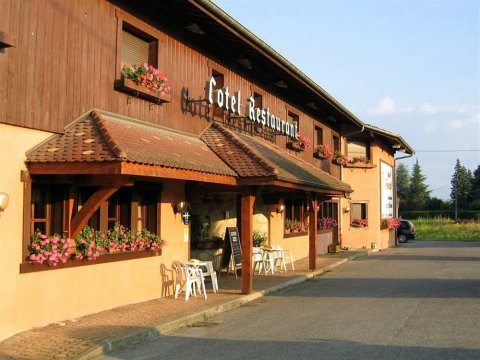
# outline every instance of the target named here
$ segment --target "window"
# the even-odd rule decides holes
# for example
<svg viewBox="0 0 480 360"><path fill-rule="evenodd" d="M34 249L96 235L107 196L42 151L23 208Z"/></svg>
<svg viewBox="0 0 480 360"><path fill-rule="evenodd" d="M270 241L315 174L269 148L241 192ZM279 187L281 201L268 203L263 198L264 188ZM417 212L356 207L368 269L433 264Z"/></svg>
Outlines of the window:
<svg viewBox="0 0 480 360"><path fill-rule="evenodd" d="M214 90L218 89L222 89L224 86L224 74L212 69L212 76L213 76L216 83L216 85ZM216 116L223 117L224 112L222 108L215 105L213 107L213 112L214 116Z"/></svg>
<svg viewBox="0 0 480 360"><path fill-rule="evenodd" d="M337 202L329 201L326 201L322 202L319 208L318 215L319 218L326 217L330 217L336 219L338 219L338 204Z"/></svg>
<svg viewBox="0 0 480 360"><path fill-rule="evenodd" d="M349 141L347 144L348 160L353 162L354 158L361 161L366 162L370 160L370 147L368 142L354 141Z"/></svg>
<svg viewBox="0 0 480 360"><path fill-rule="evenodd" d="M296 126L298 132L300 128L299 125L299 116L296 114L290 111L288 111L287 114L287 121L290 123L296 124Z"/></svg>
<svg viewBox="0 0 480 360"><path fill-rule="evenodd" d="M31 223L31 235L38 230L45 234L53 235L54 234L58 234L63 235L64 227L63 228L64 212L64 208L63 204L65 193L65 189L61 186L54 186L39 184L32 184Z"/></svg>
<svg viewBox="0 0 480 360"><path fill-rule="evenodd" d="M157 215L157 193L154 191L144 191L137 194L138 199L137 216L137 230L145 228L149 231L153 233L157 233L158 228Z"/></svg>
<svg viewBox="0 0 480 360"><path fill-rule="evenodd" d="M333 151L335 152L340 151L340 141L338 136L333 136Z"/></svg>
<svg viewBox="0 0 480 360"><path fill-rule="evenodd" d="M77 203L76 212L78 213L82 207L96 190L96 188L88 187L78 187L77 198ZM100 223L100 209L97 209L93 215L90 218L87 223L88 226L95 229L99 229L101 228Z"/></svg>
<svg viewBox="0 0 480 360"><path fill-rule="evenodd" d="M315 133L314 137L315 145L314 143L316 149L317 145L318 146L323 144L323 129L320 127L315 126Z"/></svg>
<svg viewBox="0 0 480 360"><path fill-rule="evenodd" d="M108 228L112 228L117 222L126 227L131 229L131 192L125 189L121 189L109 198L108 203Z"/></svg>
<svg viewBox="0 0 480 360"><path fill-rule="evenodd" d="M285 200L285 232L303 232L308 231L308 217L307 202L303 200Z"/></svg>
<svg viewBox="0 0 480 360"><path fill-rule="evenodd" d="M364 227L368 227L368 203L365 201L361 202L352 202L350 206L351 218L351 226L354 227L359 228Z"/></svg>
<svg viewBox="0 0 480 360"><path fill-rule="evenodd" d="M158 68L158 40L152 36L123 21L121 45L121 60L120 67L124 64L129 64L129 65L141 63L146 63L155 67Z"/></svg>

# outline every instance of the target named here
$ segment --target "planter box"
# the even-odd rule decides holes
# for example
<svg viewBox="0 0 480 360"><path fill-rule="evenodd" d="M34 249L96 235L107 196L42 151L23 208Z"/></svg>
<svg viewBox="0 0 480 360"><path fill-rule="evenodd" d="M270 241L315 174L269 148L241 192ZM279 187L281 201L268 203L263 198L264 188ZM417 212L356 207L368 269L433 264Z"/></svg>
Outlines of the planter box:
<svg viewBox="0 0 480 360"><path fill-rule="evenodd" d="M350 168L361 168L366 169L375 168L376 166L376 165L368 163L348 163L343 166Z"/></svg>
<svg viewBox="0 0 480 360"><path fill-rule="evenodd" d="M318 152L314 152L313 155L316 158L322 160L329 158L327 157L322 154Z"/></svg>
<svg viewBox="0 0 480 360"><path fill-rule="evenodd" d="M69 260L65 263L61 263L56 266L49 266L44 264L32 263L28 263L28 262L20 264L20 273L26 273L51 270L81 266L85 266L120 261L137 259L156 256L153 251L127 251L123 252L111 253L99 256L96 260L88 261L90 260L84 259L80 260L76 259ZM160 255L162 254L162 250L160 248Z"/></svg>
<svg viewBox="0 0 480 360"><path fill-rule="evenodd" d="M296 151L305 151L305 147L304 145L302 146L299 142L289 141L291 142L287 142L286 147L290 149Z"/></svg>
<svg viewBox="0 0 480 360"><path fill-rule="evenodd" d="M159 91L153 90L141 85L136 84L134 80L123 78L115 81L115 89L129 94L135 97L143 98L144 99L158 104L167 103L171 101L171 94L161 95Z"/></svg>
<svg viewBox="0 0 480 360"><path fill-rule="evenodd" d="M328 247L328 252L331 253L336 253L340 251L340 245L338 244L330 244Z"/></svg>

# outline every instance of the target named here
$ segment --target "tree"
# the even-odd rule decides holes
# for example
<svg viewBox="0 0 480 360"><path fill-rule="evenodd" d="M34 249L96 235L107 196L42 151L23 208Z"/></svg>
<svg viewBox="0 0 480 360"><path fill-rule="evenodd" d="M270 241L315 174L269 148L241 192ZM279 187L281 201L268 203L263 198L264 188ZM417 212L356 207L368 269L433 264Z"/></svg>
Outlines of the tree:
<svg viewBox="0 0 480 360"><path fill-rule="evenodd" d="M466 209L470 201L470 197L471 193L473 178L471 171L467 170L464 166L462 166L459 159L457 159L454 171L451 182L451 198L455 205L455 200L456 202L457 209Z"/></svg>
<svg viewBox="0 0 480 360"><path fill-rule="evenodd" d="M471 210L480 210L480 165L479 165L476 170L474 170L472 178L471 189L470 198L471 200L469 206Z"/></svg>
<svg viewBox="0 0 480 360"><path fill-rule="evenodd" d="M424 210L426 201L429 197L428 187L425 183L426 177L422 174L420 165L417 160L412 170L412 176L411 174L407 200L407 206L409 210Z"/></svg>
<svg viewBox="0 0 480 360"><path fill-rule="evenodd" d="M406 204L405 202L407 198L408 194L410 180L410 176L408 168L405 164L402 163L397 166L396 173L396 186L397 194L399 198L399 208L403 210Z"/></svg>

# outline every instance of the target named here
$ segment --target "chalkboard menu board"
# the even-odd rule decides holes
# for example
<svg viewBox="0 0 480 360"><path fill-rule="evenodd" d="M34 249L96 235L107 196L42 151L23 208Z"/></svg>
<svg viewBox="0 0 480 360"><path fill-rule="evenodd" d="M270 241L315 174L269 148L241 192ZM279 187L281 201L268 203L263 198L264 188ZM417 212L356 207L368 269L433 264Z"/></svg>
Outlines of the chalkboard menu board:
<svg viewBox="0 0 480 360"><path fill-rule="evenodd" d="M230 265L231 263L236 276L237 274L237 270L242 268L242 259L240 239L237 227L227 227L225 234L225 239L224 244L225 246L223 259L222 263L230 269L229 263Z"/></svg>

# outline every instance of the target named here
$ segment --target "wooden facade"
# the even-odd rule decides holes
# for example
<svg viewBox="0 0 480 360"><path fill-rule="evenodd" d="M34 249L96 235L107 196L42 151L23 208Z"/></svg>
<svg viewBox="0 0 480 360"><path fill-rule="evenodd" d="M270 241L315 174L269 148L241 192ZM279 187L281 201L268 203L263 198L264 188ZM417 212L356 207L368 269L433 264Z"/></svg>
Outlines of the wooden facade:
<svg viewBox="0 0 480 360"><path fill-rule="evenodd" d="M0 29L18 40L17 47L6 50L0 57L0 121L12 125L57 133L61 133L67 124L93 108L101 109L160 125L200 135L208 124L206 119L182 108L182 98L187 88L190 97L196 99L203 98L205 82L215 69L223 74L225 85L231 89L240 90L245 97L258 93L263 96L263 105L270 108L270 112L286 120L289 110L299 117L300 133L314 139L314 126L320 126L323 130L325 144L331 144L333 135L338 136L339 129L330 127L327 121L321 122L264 89L261 84L255 84L213 60L104 0L64 1L47 0L33 1L0 0L4 16L0 20ZM171 88L171 100L170 104L156 105L142 99L132 98L127 94L114 89L114 83L119 77L119 68L117 54L119 24L122 20L132 25L147 29L151 34L159 39L158 68L167 75ZM337 177L340 175L339 167L329 161L314 159L311 148L297 154L301 158L310 162ZM277 136L276 143L286 149L286 136Z"/></svg>

